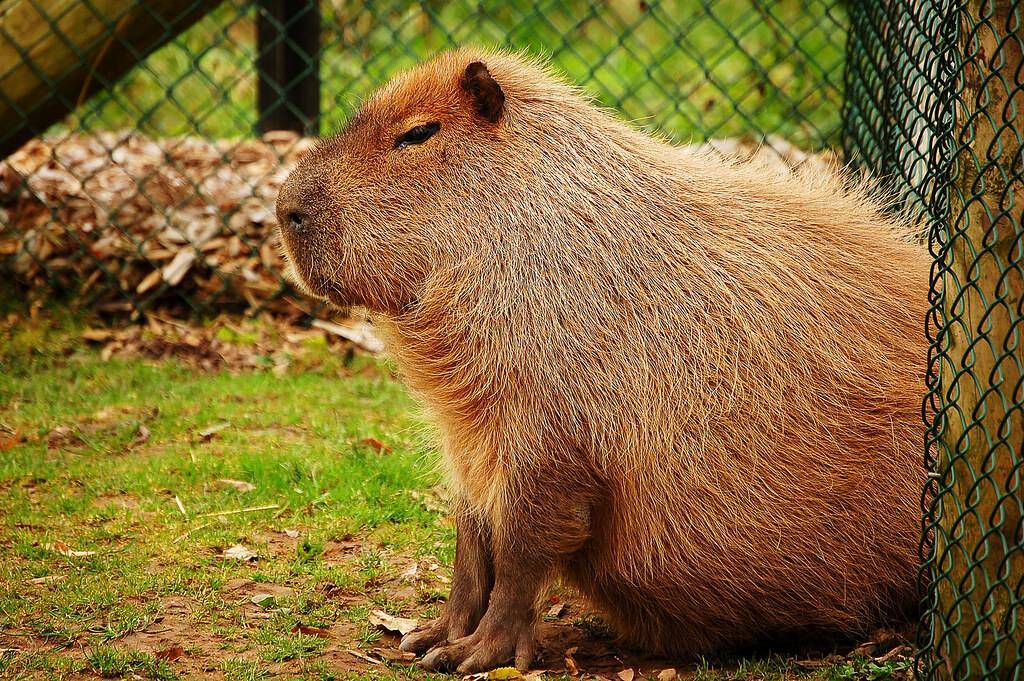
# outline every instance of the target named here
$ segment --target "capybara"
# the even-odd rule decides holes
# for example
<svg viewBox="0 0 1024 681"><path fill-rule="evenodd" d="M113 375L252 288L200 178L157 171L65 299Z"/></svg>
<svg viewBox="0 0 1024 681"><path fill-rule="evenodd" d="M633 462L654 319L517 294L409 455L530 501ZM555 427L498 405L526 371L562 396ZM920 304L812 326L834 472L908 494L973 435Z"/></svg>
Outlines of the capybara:
<svg viewBox="0 0 1024 681"><path fill-rule="evenodd" d="M866 188L839 172L783 172L673 145L617 120L535 61L514 54L464 49L444 54L394 79L369 98L340 134L316 145L281 186L277 207L285 252L303 289L341 305L367 308L405 379L440 428L443 460L458 522L452 591L442 616L404 637L402 649L424 654L422 666L467 672L531 662L539 603L552 580L561 576L605 613L618 634L653 654L695 656L806 633L855 634L915 610L920 491L924 481L921 405L926 362L927 252Z"/></svg>

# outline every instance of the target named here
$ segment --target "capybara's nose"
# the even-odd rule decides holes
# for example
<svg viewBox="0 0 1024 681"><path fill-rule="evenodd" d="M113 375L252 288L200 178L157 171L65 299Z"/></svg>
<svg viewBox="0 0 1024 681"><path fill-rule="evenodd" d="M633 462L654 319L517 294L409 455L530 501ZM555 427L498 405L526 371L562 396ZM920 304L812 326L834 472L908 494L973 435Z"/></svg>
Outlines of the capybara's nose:
<svg viewBox="0 0 1024 681"><path fill-rule="evenodd" d="M309 221L308 217L301 212L295 210L286 212L285 223L288 228L295 233L300 234L308 229Z"/></svg>

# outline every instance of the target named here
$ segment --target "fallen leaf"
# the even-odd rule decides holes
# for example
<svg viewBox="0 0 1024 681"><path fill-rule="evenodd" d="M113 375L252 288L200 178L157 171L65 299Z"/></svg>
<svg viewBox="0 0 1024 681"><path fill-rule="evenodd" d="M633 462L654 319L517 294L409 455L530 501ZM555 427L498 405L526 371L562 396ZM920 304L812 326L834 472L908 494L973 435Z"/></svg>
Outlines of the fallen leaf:
<svg viewBox="0 0 1024 681"><path fill-rule="evenodd" d="M225 479L218 479L217 483L224 486L231 487L241 492L249 492L255 490L255 485L245 481L223 478Z"/></svg>
<svg viewBox="0 0 1024 681"><path fill-rule="evenodd" d="M178 285L196 260L197 254L194 249L188 248L178 251L170 263L162 268L161 272L161 276L165 282L172 286Z"/></svg>
<svg viewBox="0 0 1024 681"><path fill-rule="evenodd" d="M274 595L266 593L258 593L249 598L252 603L265 609L273 608L276 604L276 599Z"/></svg>
<svg viewBox="0 0 1024 681"><path fill-rule="evenodd" d="M563 614L566 607L564 603L558 603L550 607L546 614L544 618L552 620L555 619L559 619Z"/></svg>
<svg viewBox="0 0 1024 681"><path fill-rule="evenodd" d="M25 581L26 583L35 584L45 584L49 583L62 581L66 579L66 575L49 575L30 579Z"/></svg>
<svg viewBox="0 0 1024 681"><path fill-rule="evenodd" d="M174 661L184 654L183 648L177 646L173 646L158 651L153 655L157 659L167 661Z"/></svg>
<svg viewBox="0 0 1024 681"><path fill-rule="evenodd" d="M300 533L296 530L292 529L285 529L284 532L285 535L291 538L298 538Z"/></svg>
<svg viewBox="0 0 1024 681"><path fill-rule="evenodd" d="M355 650L350 649L346 651L352 655L359 658L369 662L373 664L380 665L384 663L381 660L371 657L360 652Z"/></svg>
<svg viewBox="0 0 1024 681"><path fill-rule="evenodd" d="M659 681L672 681L678 676L676 669L672 668L668 668L661 671L657 676Z"/></svg>
<svg viewBox="0 0 1024 681"><path fill-rule="evenodd" d="M632 681L635 677L635 671L631 668L620 671L616 674L621 681Z"/></svg>
<svg viewBox="0 0 1024 681"><path fill-rule="evenodd" d="M60 540L58 540L52 543L43 544L44 549L57 553L66 557L83 557L95 555L97 551L83 551L71 549L68 544Z"/></svg>
<svg viewBox="0 0 1024 681"><path fill-rule="evenodd" d="M417 625L417 620L397 617L391 615L381 610L372 610L368 617L368 621L372 624L392 632L404 635L410 633Z"/></svg>
<svg viewBox="0 0 1024 681"><path fill-rule="evenodd" d="M144 424L140 424L137 429L136 434L132 442L133 446L142 444L149 440L151 433L149 429Z"/></svg>
<svg viewBox="0 0 1024 681"><path fill-rule="evenodd" d="M15 431L8 436L0 438L0 451L6 451L21 443L26 441L25 437Z"/></svg>
<svg viewBox="0 0 1024 681"><path fill-rule="evenodd" d="M566 655L564 659L567 672L571 676L578 676L580 672L577 663L571 655Z"/></svg>
<svg viewBox="0 0 1024 681"><path fill-rule="evenodd" d="M236 560L244 562L255 562L258 558L257 553L241 544L236 544L225 550L221 557L230 560Z"/></svg>
<svg viewBox="0 0 1024 681"><path fill-rule="evenodd" d="M392 452L392 448L386 445L377 438L370 437L359 440L359 443L374 448L378 453L383 452L388 453Z"/></svg>
<svg viewBox="0 0 1024 681"><path fill-rule="evenodd" d="M406 570L400 575L401 578L407 581L411 582L416 581L418 574L418 564L414 563Z"/></svg>
<svg viewBox="0 0 1024 681"><path fill-rule="evenodd" d="M485 678L491 681L500 681L514 679L523 679L522 674L514 667L501 667L488 671Z"/></svg>
<svg viewBox="0 0 1024 681"><path fill-rule="evenodd" d="M83 340L95 342L104 342L110 339L114 336L114 331L110 329L88 329L82 332L81 337Z"/></svg>
<svg viewBox="0 0 1024 681"><path fill-rule="evenodd" d="M198 435L201 441L206 442L213 438L214 435L230 426L231 424L227 422L221 422L208 427L198 432Z"/></svg>
<svg viewBox="0 0 1024 681"><path fill-rule="evenodd" d="M371 353L380 353L385 349L383 343L374 333L371 326L365 323L359 323L350 327L319 319L314 319L310 325L348 340Z"/></svg>
<svg viewBox="0 0 1024 681"><path fill-rule="evenodd" d="M322 638L330 638L331 636L330 631L326 629L317 627L313 627L300 624L296 624L296 626L292 628L292 633L300 633L306 635Z"/></svg>
<svg viewBox="0 0 1024 681"><path fill-rule="evenodd" d="M67 426L57 426L50 431L47 435L47 443L48 447L56 449L71 446L78 446L85 443L78 434L71 428Z"/></svg>
<svg viewBox="0 0 1024 681"><path fill-rule="evenodd" d="M414 653L382 648L373 648L371 652L376 656L387 661L404 663L414 661L416 656Z"/></svg>

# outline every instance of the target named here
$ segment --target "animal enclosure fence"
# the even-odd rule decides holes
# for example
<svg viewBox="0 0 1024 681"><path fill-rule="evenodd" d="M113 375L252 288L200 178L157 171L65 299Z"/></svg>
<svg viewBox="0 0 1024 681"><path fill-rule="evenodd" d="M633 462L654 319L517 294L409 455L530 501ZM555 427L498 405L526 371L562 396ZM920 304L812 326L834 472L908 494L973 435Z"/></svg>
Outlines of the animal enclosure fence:
<svg viewBox="0 0 1024 681"><path fill-rule="evenodd" d="M543 54L603 103L640 125L665 131L682 143L711 141L721 152L772 156L792 166L831 152L891 180L901 202L926 224L934 262L927 332L931 341L924 408L930 481L922 497L924 622L917 672L921 679L1024 679L1024 550L1021 479L1024 474L1024 223L1024 67L1021 60L1023 9L1014 0L516 0L509 2L418 0L358 3L335 0L134 0L0 0L0 198L0 265L6 273L5 295L60 298L111 315L202 315L224 309L306 316L322 312L291 292L272 243L274 198L281 176L316 135L336 131L366 92L396 71L447 47L467 42L513 47Z"/></svg>

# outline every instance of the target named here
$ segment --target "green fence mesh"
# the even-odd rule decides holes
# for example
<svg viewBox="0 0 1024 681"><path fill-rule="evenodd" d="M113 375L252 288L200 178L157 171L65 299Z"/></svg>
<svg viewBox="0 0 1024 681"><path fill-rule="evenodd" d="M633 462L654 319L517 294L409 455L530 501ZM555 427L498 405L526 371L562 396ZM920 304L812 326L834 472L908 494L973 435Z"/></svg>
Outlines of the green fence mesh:
<svg viewBox="0 0 1024 681"><path fill-rule="evenodd" d="M731 152L774 154L789 165L841 148L847 160L888 179L906 208L921 217L935 261L926 329L932 342L927 375L925 460L932 475L923 499L922 586L925 616L917 672L921 679L1024 679L1024 544L1022 520L1024 233L1022 5L1014 0L516 0L509 2L422 0L418 2L124 0L0 0L0 157L0 261L13 295L56 296L111 314L206 314L223 309L302 315L319 313L285 284L273 239L273 199L282 176L310 142L303 134L328 133L340 127L366 93L394 72L449 46L467 43L511 47L545 55L599 100L639 124L664 131L682 143L713 142Z"/></svg>
<svg viewBox="0 0 1024 681"><path fill-rule="evenodd" d="M203 314L225 309L315 312L283 282L277 249L272 245L272 205L279 180L307 143L293 135L266 131L292 117L301 131L326 134L340 127L366 93L397 71L450 46L467 43L523 49L546 57L603 103L641 125L665 131L684 143L716 139L728 147L762 148L798 163L806 152L839 145L847 15L841 0L626 0L557 2L552 0L379 2L231 0L219 4L192 0L86 0L80 3L35 0L21 3L0 2L0 150L5 154L29 137L37 137L0 167L0 209L4 210L0 253L20 286L36 296L75 292L74 301L108 313L155 312ZM123 68L156 44L164 44L125 74ZM52 126L47 113L61 108L69 113ZM32 89L44 96L26 100L17 94ZM309 17L321 15L309 36Z"/></svg>
<svg viewBox="0 0 1024 681"><path fill-rule="evenodd" d="M1024 64L1022 57L1024 8L1007 0L923 3L891 1L858 4L851 11L850 55L847 70L846 145L851 158L895 179L903 197L922 214L929 227L929 244L935 258L927 329L931 343L924 414L928 425L926 461L932 473L923 497L924 527L922 548L925 618L920 640L919 679L1024 679L1024 496L1021 484L1024 473L1024 166L1020 149L1024 133Z"/></svg>

